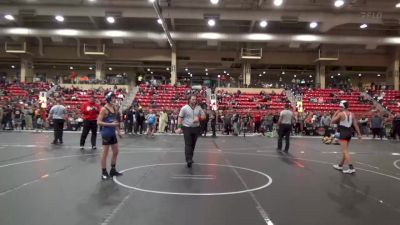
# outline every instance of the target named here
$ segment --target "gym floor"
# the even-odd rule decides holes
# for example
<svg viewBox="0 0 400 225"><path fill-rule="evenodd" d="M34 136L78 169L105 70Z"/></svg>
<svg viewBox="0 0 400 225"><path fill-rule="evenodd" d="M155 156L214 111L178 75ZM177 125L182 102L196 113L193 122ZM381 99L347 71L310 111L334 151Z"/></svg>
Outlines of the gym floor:
<svg viewBox="0 0 400 225"><path fill-rule="evenodd" d="M87 149L80 151L78 145L80 133L65 133L63 145L50 145L53 133L0 132L0 225L71 225L75 224L96 225L242 225L246 224L257 225L267 224L282 225L355 225L360 224L398 225L400 220L400 148L398 142L374 140L353 140L350 147L357 173L353 175L346 175L331 168L341 157L339 145L323 145L320 138L292 138L289 155L276 152L276 139L258 136L250 137L235 137L199 138L194 158L195 163L190 170L184 165L183 136L157 136L153 138L142 136L126 136L120 140L120 152L117 168L125 174L115 180L101 181L100 156L101 150L89 150L89 136L86 142ZM98 147L102 144L98 136Z"/></svg>

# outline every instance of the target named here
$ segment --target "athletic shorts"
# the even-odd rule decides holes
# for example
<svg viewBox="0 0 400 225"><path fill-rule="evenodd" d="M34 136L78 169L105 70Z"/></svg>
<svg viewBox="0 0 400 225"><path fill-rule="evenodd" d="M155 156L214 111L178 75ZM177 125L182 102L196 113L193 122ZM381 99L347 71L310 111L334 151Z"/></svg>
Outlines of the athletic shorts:
<svg viewBox="0 0 400 225"><path fill-rule="evenodd" d="M102 144L105 145L113 145L118 143L117 137L116 135L112 135L114 136L106 137L102 136Z"/></svg>
<svg viewBox="0 0 400 225"><path fill-rule="evenodd" d="M344 140L349 142L351 140L352 136L352 128L345 127L341 126L338 127L339 135L339 140Z"/></svg>

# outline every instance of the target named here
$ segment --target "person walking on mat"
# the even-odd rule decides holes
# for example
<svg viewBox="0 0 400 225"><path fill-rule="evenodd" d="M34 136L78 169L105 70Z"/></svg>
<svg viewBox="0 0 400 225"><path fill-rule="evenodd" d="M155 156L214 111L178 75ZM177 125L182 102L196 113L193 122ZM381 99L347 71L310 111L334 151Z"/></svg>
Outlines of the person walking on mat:
<svg viewBox="0 0 400 225"><path fill-rule="evenodd" d="M196 145L197 139L201 132L200 121L205 119L206 115L202 109L197 103L197 96L193 95L189 98L189 103L181 108L179 115L178 122L178 128L176 132L180 134L183 130L185 146L185 157L188 168L191 168L193 163L193 158L194 150Z"/></svg>
<svg viewBox="0 0 400 225"><path fill-rule="evenodd" d="M332 119L332 123L338 123L339 140L342 150L343 155L341 160L339 164L333 165L334 168L346 174L352 174L356 172L353 166L351 158L349 152L349 146L352 135L352 127L353 125L358 135L358 139L362 140L361 139L361 132L354 114L349 111L349 102L342 100L340 104L341 109L337 111L334 115ZM343 167L345 162L348 162L349 168L345 170Z"/></svg>
<svg viewBox="0 0 400 225"><path fill-rule="evenodd" d="M90 96L90 100L82 105L81 110L81 111L83 115L83 130L81 135L80 144L80 149L83 150L84 148L85 142L88 135L89 131L91 131L91 142L92 148L94 151L97 147L96 148L97 127L97 120L100 110L100 106L95 102L95 98L92 94L92 96Z"/></svg>
<svg viewBox="0 0 400 225"><path fill-rule="evenodd" d="M101 160L102 173L101 178L102 180L106 180L114 176L120 176L123 174L116 170L116 166L117 158L119 152L118 143L116 132L121 139L122 137L120 130L120 125L117 110L115 106L114 107L115 101L115 95L111 92L106 95L106 104L101 110L97 120L97 124L102 127L101 134L103 141L103 152ZM112 151L111 168L110 173L108 173L106 167L107 159L110 147L111 147Z"/></svg>
<svg viewBox="0 0 400 225"><path fill-rule="evenodd" d="M62 105L62 100L59 98L57 98L56 103L50 110L48 120L53 119L54 133L54 139L52 143L53 144L57 144L57 140L61 144L63 144L63 134L64 124L67 112L66 108Z"/></svg>
<svg viewBox="0 0 400 225"><path fill-rule="evenodd" d="M278 122L279 129L278 132L278 146L277 150L280 151L282 150L282 145L283 137L285 137L285 148L284 153L288 153L289 148L290 144L290 134L292 130L292 126L295 120L292 111L290 111L290 103L285 103L285 108L282 112L281 110L280 116Z"/></svg>

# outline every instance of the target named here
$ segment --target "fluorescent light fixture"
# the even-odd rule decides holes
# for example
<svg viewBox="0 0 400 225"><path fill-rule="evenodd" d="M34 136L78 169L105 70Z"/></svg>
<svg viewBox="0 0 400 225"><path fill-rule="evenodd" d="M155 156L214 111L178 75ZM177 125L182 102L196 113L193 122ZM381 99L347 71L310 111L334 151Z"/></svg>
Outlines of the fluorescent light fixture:
<svg viewBox="0 0 400 225"><path fill-rule="evenodd" d="M319 37L315 35L297 35L296 37L295 35L295 40L300 41L307 42L318 41Z"/></svg>
<svg viewBox="0 0 400 225"><path fill-rule="evenodd" d="M72 70L75 68L72 66L69 67L71 71Z"/></svg>
<svg viewBox="0 0 400 225"><path fill-rule="evenodd" d="M219 0L210 0L211 4L215 5L219 3Z"/></svg>
<svg viewBox="0 0 400 225"><path fill-rule="evenodd" d="M334 3L335 7L338 8L342 7L344 4L345 3L344 0L336 0Z"/></svg>
<svg viewBox="0 0 400 225"><path fill-rule="evenodd" d="M111 67L109 67L108 70L111 71L114 69Z"/></svg>
<svg viewBox="0 0 400 225"><path fill-rule="evenodd" d="M263 28L267 27L268 23L266 20L262 20L264 21L260 21L259 25L261 25L259 26Z"/></svg>
<svg viewBox="0 0 400 225"><path fill-rule="evenodd" d="M115 23L115 18L111 16L108 16L106 19L108 23L112 24Z"/></svg>
<svg viewBox="0 0 400 225"><path fill-rule="evenodd" d="M268 40L272 40L273 38L273 36L268 34L250 34L246 37L251 40L263 41Z"/></svg>
<svg viewBox="0 0 400 225"><path fill-rule="evenodd" d="M30 31L29 29L25 28L11 28L10 30L9 28L9 33L12 34L22 34L20 35L24 34L25 35L29 33Z"/></svg>
<svg viewBox="0 0 400 225"><path fill-rule="evenodd" d="M154 3L156 1L154 0L149 0L150 3Z"/></svg>
<svg viewBox="0 0 400 225"><path fill-rule="evenodd" d="M106 31L103 33L107 36L112 37L122 37L127 36L127 33L124 31L112 30L110 31Z"/></svg>
<svg viewBox="0 0 400 225"><path fill-rule="evenodd" d="M15 19L13 15L9 14L8 14L4 16L4 18L10 21L14 21Z"/></svg>
<svg viewBox="0 0 400 225"><path fill-rule="evenodd" d="M96 2L98 0L87 0L90 2Z"/></svg>
<svg viewBox="0 0 400 225"><path fill-rule="evenodd" d="M162 24L162 20L160 18L159 20L158 18L157 23L161 25Z"/></svg>
<svg viewBox="0 0 400 225"><path fill-rule="evenodd" d="M210 19L208 20L208 24L210 27L214 27L216 23L214 19Z"/></svg>
<svg viewBox="0 0 400 225"><path fill-rule="evenodd" d="M363 24L359 26L361 27L359 28L364 29L368 27L368 25L367 24Z"/></svg>
<svg viewBox="0 0 400 225"><path fill-rule="evenodd" d="M221 38L221 34L217 33L203 33L199 34L199 37L203 39L219 39Z"/></svg>
<svg viewBox="0 0 400 225"><path fill-rule="evenodd" d="M78 34L78 31L77 30L69 29L62 29L60 30L56 30L56 32L55 30L56 34L66 36L74 36Z"/></svg>
<svg viewBox="0 0 400 225"><path fill-rule="evenodd" d="M54 17L56 18L55 19L59 22L64 22L64 20L65 20L63 16L59 15L58 15Z"/></svg>
<svg viewBox="0 0 400 225"><path fill-rule="evenodd" d="M309 25L309 27L312 29L316 29L314 28L318 27L318 23L316 22L311 22Z"/></svg>
<svg viewBox="0 0 400 225"><path fill-rule="evenodd" d="M278 7L282 5L283 4L283 0L274 0L273 4Z"/></svg>

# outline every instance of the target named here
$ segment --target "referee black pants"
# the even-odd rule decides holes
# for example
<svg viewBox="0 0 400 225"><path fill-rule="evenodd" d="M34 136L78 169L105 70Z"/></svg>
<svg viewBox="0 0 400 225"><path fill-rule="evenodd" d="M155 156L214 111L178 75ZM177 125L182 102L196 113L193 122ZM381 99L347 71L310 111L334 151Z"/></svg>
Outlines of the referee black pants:
<svg viewBox="0 0 400 225"><path fill-rule="evenodd" d="M278 140L278 149L281 150L282 148L282 143L284 136L285 138L285 147L284 151L288 152L290 144L290 134L292 130L292 125L290 124L282 124L279 126L278 135L279 135Z"/></svg>
<svg viewBox="0 0 400 225"><path fill-rule="evenodd" d="M64 119L53 119L54 131L54 142L60 141L58 142L62 143L63 141L63 135L64 123Z"/></svg>
<svg viewBox="0 0 400 225"><path fill-rule="evenodd" d="M88 135L89 131L91 131L91 141L92 147L95 146L96 146L97 130L97 121L95 120L85 120L83 123L83 130L81 136L80 142L80 146L84 146L85 144L86 139Z"/></svg>
<svg viewBox="0 0 400 225"><path fill-rule="evenodd" d="M200 127L182 127L183 132L184 136L185 148L185 156L186 162L193 161L193 157L194 151L198 136L200 135L201 129Z"/></svg>

